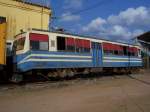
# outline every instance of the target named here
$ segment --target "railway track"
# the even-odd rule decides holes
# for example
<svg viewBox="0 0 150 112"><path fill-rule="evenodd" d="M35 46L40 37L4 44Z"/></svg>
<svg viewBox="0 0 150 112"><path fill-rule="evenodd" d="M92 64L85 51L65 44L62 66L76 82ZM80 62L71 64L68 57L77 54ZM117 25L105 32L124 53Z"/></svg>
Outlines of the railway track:
<svg viewBox="0 0 150 112"><path fill-rule="evenodd" d="M70 78L58 78L47 80L39 78L39 80L35 79L37 80L30 80L26 79L24 82L17 84L12 83L8 82L0 85L0 91L6 91L19 89L32 90L46 89L51 88L62 88L67 86L78 85L83 84L81 85L88 84L95 84L100 83L107 80L108 78L108 80L121 78L122 77L126 77L126 75L107 74L99 74L89 75L91 74L85 75L81 75L81 74L74 77Z"/></svg>
<svg viewBox="0 0 150 112"><path fill-rule="evenodd" d="M25 80L22 82L18 84L15 84L10 82L6 82L0 83L0 91L7 91L17 89L23 89L32 90L50 88L60 88L73 85L75 84L79 84L100 83L104 81L106 81L106 79L118 79L123 77L133 79L135 80L135 78L131 75L138 74L140 73L134 73L130 75L126 73L121 75L121 74L104 72L102 73L98 73L86 74L79 74L73 77L69 78L70 77L60 78L49 78L45 76L39 75L35 77L35 74L33 77L29 76L26 75ZM146 82L142 81L140 82L144 82L144 83Z"/></svg>

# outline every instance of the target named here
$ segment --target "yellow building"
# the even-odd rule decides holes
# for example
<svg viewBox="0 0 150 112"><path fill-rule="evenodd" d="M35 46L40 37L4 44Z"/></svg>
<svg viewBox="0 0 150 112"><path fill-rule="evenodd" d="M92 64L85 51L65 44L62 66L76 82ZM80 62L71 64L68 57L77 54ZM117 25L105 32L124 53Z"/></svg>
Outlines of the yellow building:
<svg viewBox="0 0 150 112"><path fill-rule="evenodd" d="M48 30L49 26L49 19L51 15L51 11L50 8L43 6L30 3L26 2L22 2L22 0L0 0L0 18L5 18L6 20L7 27L6 30L6 36L8 40L13 40L14 36L19 33L22 28L24 32L25 31L30 28L34 28L39 29Z"/></svg>
<svg viewBox="0 0 150 112"><path fill-rule="evenodd" d="M2 18L1 16L0 21L0 65L5 65L6 63L6 55L5 48L6 34L6 22L5 18ZM0 69L1 71L1 67Z"/></svg>

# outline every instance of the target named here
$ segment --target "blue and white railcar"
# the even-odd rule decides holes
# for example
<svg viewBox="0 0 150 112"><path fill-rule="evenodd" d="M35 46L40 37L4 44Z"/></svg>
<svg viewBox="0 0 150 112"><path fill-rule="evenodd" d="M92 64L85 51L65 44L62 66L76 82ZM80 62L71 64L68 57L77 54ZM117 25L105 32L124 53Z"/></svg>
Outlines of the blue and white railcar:
<svg viewBox="0 0 150 112"><path fill-rule="evenodd" d="M47 69L51 70L56 69L82 69L87 68L85 69L100 68L112 68L116 67L120 68L133 67L141 67L142 65L142 61L140 53L140 48L137 46L125 44L123 43L113 42L106 40L99 39L87 37L76 35L67 34L58 32L50 32L34 30L31 30L24 33L18 34L16 37L14 44L15 53L14 58L14 63L16 66L16 70L19 72L25 72L33 70L42 70Z"/></svg>

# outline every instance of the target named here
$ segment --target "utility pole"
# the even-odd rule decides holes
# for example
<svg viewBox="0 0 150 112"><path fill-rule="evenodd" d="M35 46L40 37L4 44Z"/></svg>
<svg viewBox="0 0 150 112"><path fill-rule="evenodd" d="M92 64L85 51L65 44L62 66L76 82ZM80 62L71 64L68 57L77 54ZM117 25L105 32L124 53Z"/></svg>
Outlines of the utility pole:
<svg viewBox="0 0 150 112"><path fill-rule="evenodd" d="M147 69L149 69L150 67L149 63L150 65L149 54L148 56L149 52L149 48L147 46L146 51L147 52L146 55L147 53L146 59L147 65Z"/></svg>
<svg viewBox="0 0 150 112"><path fill-rule="evenodd" d="M44 0L43 0L42 4L41 15L41 29L43 29L43 16L44 4Z"/></svg>
<svg viewBox="0 0 150 112"><path fill-rule="evenodd" d="M147 69L149 69L150 67L150 57L149 59L150 55L149 57L150 53L149 54L150 51L149 50L150 42L146 42L142 40L139 40L137 41L144 44L144 53L145 51L144 60L144 64Z"/></svg>

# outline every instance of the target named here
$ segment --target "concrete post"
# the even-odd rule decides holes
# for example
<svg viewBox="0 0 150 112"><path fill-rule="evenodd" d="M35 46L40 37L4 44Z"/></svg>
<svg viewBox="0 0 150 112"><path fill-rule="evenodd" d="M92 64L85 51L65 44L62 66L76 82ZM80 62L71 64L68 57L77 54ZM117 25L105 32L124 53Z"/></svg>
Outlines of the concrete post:
<svg viewBox="0 0 150 112"><path fill-rule="evenodd" d="M147 59L146 57L147 65L147 69L149 69L150 67L150 62L148 53L149 51L148 47L146 48L147 54Z"/></svg>

